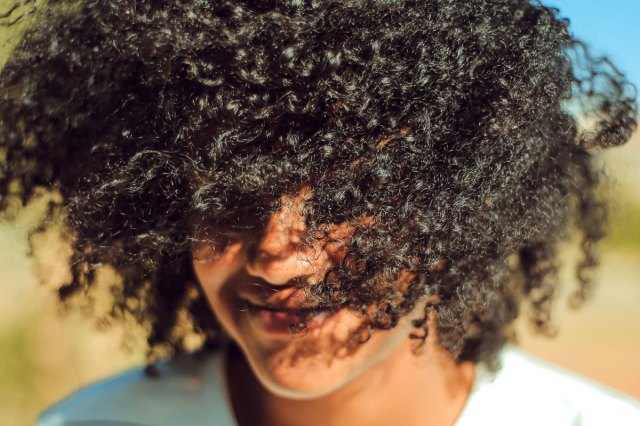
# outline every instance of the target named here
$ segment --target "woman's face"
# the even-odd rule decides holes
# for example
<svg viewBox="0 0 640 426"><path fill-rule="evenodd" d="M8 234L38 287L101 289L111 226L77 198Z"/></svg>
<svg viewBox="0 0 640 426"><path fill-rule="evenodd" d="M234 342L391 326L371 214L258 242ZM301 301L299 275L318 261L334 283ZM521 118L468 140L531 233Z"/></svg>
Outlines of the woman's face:
<svg viewBox="0 0 640 426"><path fill-rule="evenodd" d="M233 237L215 239L194 249L194 269L215 314L227 333L243 351L256 376L268 390L282 396L299 399L319 397L341 387L385 357L407 336L409 320L405 318L400 325L389 331L376 331L368 342L354 347L345 344L364 321L361 315L346 308L334 309L311 305L299 284L311 286L321 282L327 271L344 255L345 245L339 241L349 240L351 225L331 225L328 242L322 247L312 247L301 243L301 236L306 229L303 210L306 193L303 191L295 197L283 197L282 207L271 216L259 241L249 242L247 238ZM295 325L311 312L306 318L306 329L295 333ZM409 274L402 274L399 280L409 280Z"/></svg>

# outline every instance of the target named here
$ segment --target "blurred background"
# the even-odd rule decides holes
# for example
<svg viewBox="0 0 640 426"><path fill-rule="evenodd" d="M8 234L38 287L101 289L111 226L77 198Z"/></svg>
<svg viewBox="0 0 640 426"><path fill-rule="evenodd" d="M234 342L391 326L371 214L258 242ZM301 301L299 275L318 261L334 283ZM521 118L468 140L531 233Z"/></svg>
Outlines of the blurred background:
<svg viewBox="0 0 640 426"><path fill-rule="evenodd" d="M42 259L38 265L27 257L29 230L35 226L44 208L44 199L23 210L16 210L14 220L0 219L0 423L4 425L30 425L41 410L85 384L143 362L141 335L134 325L126 328L107 328L86 318L87 304L65 311L56 303L54 289L67 273L56 262L66 251L53 232L39 236L35 241ZM611 177L610 191L616 192L611 234L602 248L602 265L599 271L599 284L592 299L579 310L568 309L566 299L574 287L572 260L575 254L568 248L563 255L569 266L562 274L565 285L558 297L555 317L559 333L552 338L534 335L523 320L517 324L519 344L528 351L634 397L640 400L640 307L640 132L627 145L604 152L602 157ZM640 88L640 55L635 44L640 40L640 0L618 0L605 3L598 0L548 0L548 4L558 7L563 15L570 19L575 34L589 42L596 53L606 53ZM11 28L0 27L0 67L9 54L21 30L19 25ZM93 309L98 312L105 311L108 298L106 294L93 300ZM10 10L13 0L0 0L0 15Z"/></svg>

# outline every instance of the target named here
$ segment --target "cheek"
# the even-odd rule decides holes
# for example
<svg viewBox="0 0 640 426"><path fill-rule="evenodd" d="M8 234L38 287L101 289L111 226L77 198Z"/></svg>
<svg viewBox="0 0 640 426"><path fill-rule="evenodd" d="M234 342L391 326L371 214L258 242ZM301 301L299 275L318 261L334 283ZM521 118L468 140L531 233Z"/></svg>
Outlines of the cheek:
<svg viewBox="0 0 640 426"><path fill-rule="evenodd" d="M193 265L194 271L197 278L203 288L210 287L218 287L240 268L244 262L244 255L243 248L241 243L236 243L227 247L221 255L216 259L210 261L202 262L194 260Z"/></svg>
<svg viewBox="0 0 640 426"><path fill-rule="evenodd" d="M230 297L233 278L242 269L244 256L242 252L241 244L236 244L229 247L220 258L210 262L203 263L196 261L193 262L194 273L200 284L211 308L222 325L226 328L229 322L229 313L231 310L231 302Z"/></svg>

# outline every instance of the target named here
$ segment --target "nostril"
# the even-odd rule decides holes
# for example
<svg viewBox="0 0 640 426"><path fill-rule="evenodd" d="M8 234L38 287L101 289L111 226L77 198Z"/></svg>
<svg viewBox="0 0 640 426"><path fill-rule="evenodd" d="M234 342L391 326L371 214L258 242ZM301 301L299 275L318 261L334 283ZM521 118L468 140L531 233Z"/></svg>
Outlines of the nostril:
<svg viewBox="0 0 640 426"><path fill-rule="evenodd" d="M271 262L282 261L288 258L299 256L301 252L306 252L308 249L298 232L285 234L283 233L270 232L262 234L262 238L247 242L246 256L249 262Z"/></svg>

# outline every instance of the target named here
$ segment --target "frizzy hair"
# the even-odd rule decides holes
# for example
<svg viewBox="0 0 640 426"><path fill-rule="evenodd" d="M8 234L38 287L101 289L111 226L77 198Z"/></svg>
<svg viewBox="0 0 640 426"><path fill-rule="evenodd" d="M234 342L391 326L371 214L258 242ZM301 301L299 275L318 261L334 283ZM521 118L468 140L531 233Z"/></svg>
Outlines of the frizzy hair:
<svg viewBox="0 0 640 426"><path fill-rule="evenodd" d="M95 287L99 266L115 269L113 317L132 315L148 326L149 354L184 348L184 332L177 327L185 311L193 329L212 344L220 338L220 329L196 283L191 264L191 245L221 230L258 235L283 194L295 194L302 186L313 188L307 204L308 244L327 243L326 223L354 223L370 217L371 226L360 226L347 243L347 253L309 296L364 312L364 341L372 330L391 328L421 300L429 298L424 319L415 321L414 338L425 338L429 312L435 313L438 342L458 361L491 361L505 342L522 303L531 304L535 327L546 328L557 280L557 249L572 223L582 241L576 301L587 296L592 284L588 271L596 265L595 245L604 235L607 207L598 195L599 174L591 150L625 143L636 124L635 88L605 59L593 58L554 8L523 0L360 0L218 1L84 0L39 6L36 17L0 74L0 189L2 209L16 196L25 204L43 187L61 194L52 205L52 215L62 217L72 238L71 279L58 290L62 301ZM414 278L401 290L393 284L400 271L411 271ZM590 119L589 131L581 131L573 107Z"/></svg>

